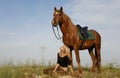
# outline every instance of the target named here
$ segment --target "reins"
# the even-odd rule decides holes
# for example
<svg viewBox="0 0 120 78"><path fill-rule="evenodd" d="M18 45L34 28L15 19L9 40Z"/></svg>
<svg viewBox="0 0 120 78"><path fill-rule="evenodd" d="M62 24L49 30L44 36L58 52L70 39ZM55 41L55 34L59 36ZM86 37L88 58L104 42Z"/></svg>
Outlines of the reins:
<svg viewBox="0 0 120 78"><path fill-rule="evenodd" d="M58 26L57 27L58 37L56 34L54 27L52 26L53 31L55 36L59 41L60 39L61 41L62 37L60 37Z"/></svg>

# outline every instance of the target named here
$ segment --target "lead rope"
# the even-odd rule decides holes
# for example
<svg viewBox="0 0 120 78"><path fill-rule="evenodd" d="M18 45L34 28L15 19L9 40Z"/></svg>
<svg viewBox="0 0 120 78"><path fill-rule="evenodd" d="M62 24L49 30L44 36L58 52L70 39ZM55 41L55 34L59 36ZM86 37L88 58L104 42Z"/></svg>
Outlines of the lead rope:
<svg viewBox="0 0 120 78"><path fill-rule="evenodd" d="M57 27L58 37L56 34L54 27L52 26L53 31L55 36L59 41L60 39L61 41L62 37L60 37L58 26Z"/></svg>

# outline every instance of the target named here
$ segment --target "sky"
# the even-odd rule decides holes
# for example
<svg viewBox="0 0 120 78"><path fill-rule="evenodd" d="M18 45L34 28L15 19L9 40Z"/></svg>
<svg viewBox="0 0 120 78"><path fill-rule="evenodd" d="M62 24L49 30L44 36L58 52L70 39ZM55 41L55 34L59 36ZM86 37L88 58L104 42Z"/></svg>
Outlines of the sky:
<svg viewBox="0 0 120 78"><path fill-rule="evenodd" d="M100 34L102 38L101 51L102 64L113 63L120 65L120 60L119 62L120 56L120 48L119 44L120 39L119 35L120 31L120 4L120 0L0 0L0 64L11 60L16 63L16 62L21 61L19 62L24 62L28 59L33 60L40 63L44 60L44 62L49 63L49 62L56 63L56 58L57 54L59 51L59 47L63 45L62 41L56 39L52 30L52 27L51 22L53 18L54 7L57 7L58 9L62 6L63 7L63 11L70 17L74 24L79 24L82 26L86 26L90 27L87 29L93 29L97 30ZM84 51L79 51L82 66L89 64L91 65L91 59L87 50L82 50ZM76 61L75 56L73 51L73 59L75 65Z"/></svg>

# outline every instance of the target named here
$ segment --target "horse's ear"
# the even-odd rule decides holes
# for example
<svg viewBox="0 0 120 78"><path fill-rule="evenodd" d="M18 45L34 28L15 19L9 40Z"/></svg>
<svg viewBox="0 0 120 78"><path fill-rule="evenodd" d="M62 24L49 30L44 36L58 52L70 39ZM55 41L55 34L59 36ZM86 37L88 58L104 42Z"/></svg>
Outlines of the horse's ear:
<svg viewBox="0 0 120 78"><path fill-rule="evenodd" d="M63 7L61 6L60 10L63 11Z"/></svg>
<svg viewBox="0 0 120 78"><path fill-rule="evenodd" d="M55 6L54 9L55 12L57 10Z"/></svg>

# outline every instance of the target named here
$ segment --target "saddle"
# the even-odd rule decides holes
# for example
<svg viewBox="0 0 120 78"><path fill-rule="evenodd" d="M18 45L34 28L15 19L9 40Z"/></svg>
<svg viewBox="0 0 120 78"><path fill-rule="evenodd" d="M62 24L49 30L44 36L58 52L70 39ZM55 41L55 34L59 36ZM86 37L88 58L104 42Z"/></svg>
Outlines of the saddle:
<svg viewBox="0 0 120 78"><path fill-rule="evenodd" d="M83 27L78 24L76 25L79 31L80 32L78 32L81 39L84 40L91 40L95 39L93 33L90 31L89 31L87 26Z"/></svg>

